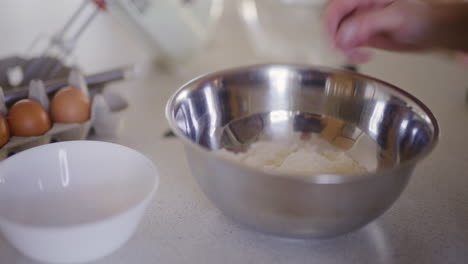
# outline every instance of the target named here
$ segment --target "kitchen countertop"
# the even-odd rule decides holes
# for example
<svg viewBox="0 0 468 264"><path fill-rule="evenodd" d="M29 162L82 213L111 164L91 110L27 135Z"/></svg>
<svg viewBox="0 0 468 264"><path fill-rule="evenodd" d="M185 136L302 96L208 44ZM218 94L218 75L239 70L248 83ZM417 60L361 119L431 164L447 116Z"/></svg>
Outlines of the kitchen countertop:
<svg viewBox="0 0 468 264"><path fill-rule="evenodd" d="M131 106L124 115L125 123L120 137L115 141L141 151L156 163L160 174L160 187L135 235L120 250L93 263L99 264L140 263L328 263L373 263L468 263L468 169L468 106L465 97L468 86L468 68L438 56L418 55L402 55L378 52L373 61L361 67L361 72L377 77L401 87L418 97L433 111L439 121L442 132L439 144L435 151L417 167L406 189L391 209L371 224L355 232L336 238L324 240L297 240L280 238L256 232L234 223L226 217L207 200L192 177L183 153L183 145L175 138L162 138L168 127L164 115L165 102L174 90L195 75L213 69L247 61L216 62L211 64L195 59L178 72L168 73L147 65L145 69L137 79L114 84L109 87L123 92L128 97ZM149 48L136 35L120 25L110 15L101 15L80 42L77 52L78 61L88 73L130 63L148 62ZM0 44L0 57L22 51L20 45L51 23L60 24L75 7L60 0L48 0L42 9L42 16L20 8L25 5L39 5L38 1L14 0L4 0L0 9L0 35L5 36L12 24L17 25L14 33ZM17 253L0 235L0 263L35 263ZM19 13L30 20L26 23L14 15ZM33 23L37 28L32 30L29 25Z"/></svg>

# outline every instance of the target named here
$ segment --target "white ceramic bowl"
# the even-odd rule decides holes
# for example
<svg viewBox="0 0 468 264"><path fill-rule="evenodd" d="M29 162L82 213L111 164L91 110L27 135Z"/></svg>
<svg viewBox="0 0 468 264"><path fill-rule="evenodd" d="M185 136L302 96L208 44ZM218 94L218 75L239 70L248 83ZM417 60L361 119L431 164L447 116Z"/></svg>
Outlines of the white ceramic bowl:
<svg viewBox="0 0 468 264"><path fill-rule="evenodd" d="M143 155L129 148L115 144L93 141L70 141L40 146L17 154L0 163L0 229L8 241L17 249L30 258L44 262L65 263L73 263L90 261L109 254L124 244L133 234L157 188L159 179L156 169L152 162Z"/></svg>

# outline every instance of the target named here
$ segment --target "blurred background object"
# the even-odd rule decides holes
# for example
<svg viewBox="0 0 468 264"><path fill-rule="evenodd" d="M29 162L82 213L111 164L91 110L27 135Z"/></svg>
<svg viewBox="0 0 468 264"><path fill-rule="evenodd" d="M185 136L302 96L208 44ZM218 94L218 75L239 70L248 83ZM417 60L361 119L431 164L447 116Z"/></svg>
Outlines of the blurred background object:
<svg viewBox="0 0 468 264"><path fill-rule="evenodd" d="M251 0L241 0L239 8L243 19L247 27L249 35L249 39L258 54L263 58L277 61L320 65L337 66L341 66L345 60L343 56L335 50L325 33L323 25L321 21L321 12L326 1L320 0L285 0L273 1Z"/></svg>
<svg viewBox="0 0 468 264"><path fill-rule="evenodd" d="M15 87L28 85L31 81L36 79L46 81L64 77L68 75L69 69L73 63L73 58L72 53L80 38L100 11L104 11L106 7L105 0L82 0L81 4L70 16L61 28L57 29L56 33L49 35L45 33L40 33L36 36L32 36L31 44L26 51L17 56L6 57L0 60L0 86L8 91Z"/></svg>
<svg viewBox="0 0 468 264"><path fill-rule="evenodd" d="M171 64L185 60L199 50L209 37L214 25L221 13L223 4L223 0L180 0L176 1L170 0L114 0L109 2L109 6L110 12L126 23L130 24L153 48L154 53L160 63L167 64Z"/></svg>
<svg viewBox="0 0 468 264"><path fill-rule="evenodd" d="M117 0L96 2L91 0L69 1L65 4L61 1L51 0L45 5L26 0L13 1L5 0L10 10L19 15L8 15L0 19L7 21L20 30L17 35L23 38L19 41L6 43L15 47L13 53L41 55L52 43L54 48L47 53L71 55L63 63L84 66L85 73L116 66L115 62L122 58L140 63L156 63L167 67L176 72L191 76L216 69L255 63L279 61L293 63L317 64L332 66L342 66L345 62L345 58L333 48L323 30L320 16L325 0L244 0L234 1L212 0ZM126 53L112 58L111 51L121 47L129 47ZM119 35L109 28L123 27ZM89 45L96 38L102 39L98 45ZM65 38L64 32L68 29L75 32ZM40 10L49 16L37 14L31 10ZM27 34L29 38L25 38L22 31L31 27ZM136 39L138 43L130 43L129 39ZM70 27L75 19L78 26ZM97 12L102 9L108 12ZM106 65L104 68L95 65Z"/></svg>
<svg viewBox="0 0 468 264"><path fill-rule="evenodd" d="M13 56L23 56L29 53L39 56L48 45L53 33L58 32L86 0L70 0L66 1L56 0L37 1L25 0L2 0L0 11L0 33L3 37L0 52L0 58L5 58ZM135 32L129 29L127 25L108 12L100 12L92 21L80 37L74 50L71 62L74 66L78 66L87 73L94 73L114 68L118 65L126 65L136 62L148 61L149 49L144 41L140 40ZM89 0L81 18L85 21L94 10L93 0ZM38 38L43 39L31 49L31 44ZM127 52L118 52L124 49Z"/></svg>
<svg viewBox="0 0 468 264"><path fill-rule="evenodd" d="M241 0L237 1L224 1L221 6L221 14L212 27L209 36L204 44L190 59L181 64L174 70L183 76L193 76L203 73L231 67L258 63L281 62L307 64L317 64L329 66L341 67L346 63L346 59L335 49L324 32L321 20L321 12L325 4L324 0Z"/></svg>

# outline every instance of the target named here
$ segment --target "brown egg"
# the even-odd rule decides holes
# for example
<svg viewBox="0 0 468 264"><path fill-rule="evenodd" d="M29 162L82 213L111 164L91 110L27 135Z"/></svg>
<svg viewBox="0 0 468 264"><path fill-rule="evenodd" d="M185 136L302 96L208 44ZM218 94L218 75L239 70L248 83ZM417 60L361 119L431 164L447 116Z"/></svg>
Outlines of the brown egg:
<svg viewBox="0 0 468 264"><path fill-rule="evenodd" d="M6 118L0 112L0 147L4 146L9 140L10 136L10 132L8 124Z"/></svg>
<svg viewBox="0 0 468 264"><path fill-rule="evenodd" d="M50 119L46 111L42 106L42 105L34 101L28 99L24 99L19 101L13 105L9 111L8 116L8 121L12 135L15 136L20 136L24 137L29 136L39 136L44 134L50 129L51 125Z"/></svg>
<svg viewBox="0 0 468 264"><path fill-rule="evenodd" d="M88 98L83 92L78 89L71 87L66 87L57 92L53 98L51 104L50 111L53 122L66 123L81 123L89 120L90 116L90 103Z"/></svg>

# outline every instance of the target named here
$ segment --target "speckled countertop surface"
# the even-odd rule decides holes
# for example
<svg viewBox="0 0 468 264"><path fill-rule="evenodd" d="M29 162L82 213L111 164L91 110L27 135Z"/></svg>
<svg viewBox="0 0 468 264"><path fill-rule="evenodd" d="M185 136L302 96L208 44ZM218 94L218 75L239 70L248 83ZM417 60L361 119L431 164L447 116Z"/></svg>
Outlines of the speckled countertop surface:
<svg viewBox="0 0 468 264"><path fill-rule="evenodd" d="M128 243L115 253L95 262L96 264L143 263L333 263L377 264L382 263L468 263L468 105L464 99L468 86L468 69L439 57L378 53L372 62L361 67L361 71L397 85L415 95L431 108L439 120L442 133L438 146L431 156L418 166L406 190L390 210L374 222L358 231L337 238L325 240L291 240L274 237L246 229L228 219L206 199L192 177L184 157L182 144L176 139L166 139L161 136L168 128L163 111L166 100L177 87L195 75L223 64L206 65L203 61L193 62L180 72L170 74L149 68L139 79L115 84L109 88L121 90L129 99L131 107L125 114L125 126L117 142L135 148L150 157L158 166L161 178L160 187L138 230ZM148 49L137 36L115 23L114 18L105 15L99 17L92 28L84 35L77 53L78 60L88 73L119 65L147 60ZM17 24L14 35L1 41L0 55L4 56L18 51L18 42L28 44L32 36L52 23L61 23L67 16L62 14L65 9L68 13L75 8L56 0L43 1L42 15L20 9L21 5L40 5L34 1L22 1L4 0L0 9L0 35L8 34L11 23ZM0 236L0 263L35 263L18 253ZM21 17L28 17L28 22L22 21ZM38 29L31 29L33 23Z"/></svg>

